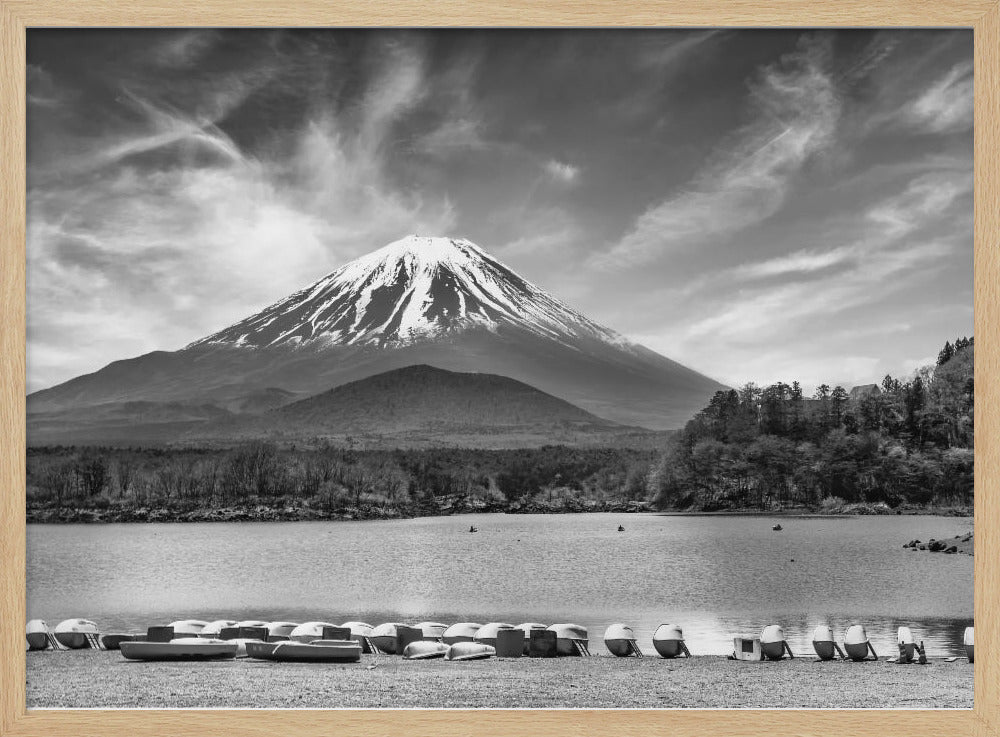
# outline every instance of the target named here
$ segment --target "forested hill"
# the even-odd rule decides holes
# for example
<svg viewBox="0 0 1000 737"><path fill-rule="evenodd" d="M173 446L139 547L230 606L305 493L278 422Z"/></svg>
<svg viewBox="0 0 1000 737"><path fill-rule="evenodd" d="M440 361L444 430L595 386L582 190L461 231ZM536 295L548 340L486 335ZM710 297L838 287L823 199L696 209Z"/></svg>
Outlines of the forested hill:
<svg viewBox="0 0 1000 737"><path fill-rule="evenodd" d="M720 391L679 433L649 475L649 490L655 506L665 509L693 509L770 508L798 505L831 510L853 502L883 502L893 507L908 504L968 505L973 501L973 465L974 343L972 338L961 338L940 350L936 366L922 369L906 382L887 375L880 384L855 388L850 394L842 387L820 386L813 397L805 398L798 382L760 387L750 383L738 390Z"/></svg>

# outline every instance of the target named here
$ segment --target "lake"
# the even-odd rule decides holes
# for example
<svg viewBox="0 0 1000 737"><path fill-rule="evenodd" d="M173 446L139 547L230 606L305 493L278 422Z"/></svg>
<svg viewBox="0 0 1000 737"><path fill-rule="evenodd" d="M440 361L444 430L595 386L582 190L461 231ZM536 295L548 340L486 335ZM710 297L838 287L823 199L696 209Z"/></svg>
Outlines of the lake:
<svg viewBox="0 0 1000 737"><path fill-rule="evenodd" d="M651 634L661 622L681 624L693 655L730 653L733 633L758 633L765 624L781 623L794 651L811 655L811 632L821 621L833 625L838 641L849 623L862 622L880 655L895 655L895 628L908 624L932 655L962 655L962 632L973 616L973 557L904 550L909 539L949 538L972 530L972 519L927 516L789 517L670 516L650 514L503 515L487 514L386 521L338 522L51 525L27 526L27 617L45 619L51 627L64 618L79 617L96 620L103 631L144 631L146 626L184 618L346 621L436 621L575 622L590 628L591 652L605 652L600 638L608 624L622 621L633 627L645 652L652 653ZM784 531L770 529L779 521Z"/></svg>

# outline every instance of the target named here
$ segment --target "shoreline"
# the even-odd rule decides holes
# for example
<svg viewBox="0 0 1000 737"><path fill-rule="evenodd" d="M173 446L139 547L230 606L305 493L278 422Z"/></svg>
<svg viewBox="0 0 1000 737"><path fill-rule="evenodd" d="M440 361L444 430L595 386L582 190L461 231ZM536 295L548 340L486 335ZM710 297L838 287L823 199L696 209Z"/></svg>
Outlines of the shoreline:
<svg viewBox="0 0 1000 737"><path fill-rule="evenodd" d="M126 661L118 651L64 651L27 653L27 708L520 708L531 709L656 708L971 708L973 704L973 665L963 658L950 663L933 657L927 665L818 660L804 657L776 662L741 662L708 655L670 661L655 657L617 658L602 654L587 658L496 658L470 662L408 661L396 656L366 655L356 664L288 664L246 659L198 663L147 663Z"/></svg>
<svg viewBox="0 0 1000 737"><path fill-rule="evenodd" d="M356 521L409 519L477 514L551 514L609 513L624 514L650 513L665 516L712 516L812 518L883 515L923 515L947 517L973 517L972 509L944 507L909 507L895 509L858 505L836 510L823 510L798 507L772 510L738 509L699 511L654 509L646 502L614 502L482 504L447 505L435 510L418 510L408 513L382 508L352 508L333 511L304 506L275 506L263 504L222 507L140 507L136 508L94 507L28 507L26 511L27 524L95 524L140 523L341 521Z"/></svg>

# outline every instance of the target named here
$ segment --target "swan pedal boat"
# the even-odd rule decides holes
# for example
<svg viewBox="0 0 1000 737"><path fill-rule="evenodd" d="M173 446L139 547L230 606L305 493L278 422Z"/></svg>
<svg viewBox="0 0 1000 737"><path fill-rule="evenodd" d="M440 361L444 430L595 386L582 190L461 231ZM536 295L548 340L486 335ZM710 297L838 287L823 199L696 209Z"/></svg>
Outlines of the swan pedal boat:
<svg viewBox="0 0 1000 737"><path fill-rule="evenodd" d="M83 619L69 619L61 622L55 627L54 636L59 643L68 649L81 649L89 647L88 634L98 635L98 625L92 621Z"/></svg>
<svg viewBox="0 0 1000 737"><path fill-rule="evenodd" d="M557 655L562 656L577 656L583 654L588 654L588 632L585 627L572 623L560 623L551 625L546 629L557 633Z"/></svg>
<svg viewBox="0 0 1000 737"><path fill-rule="evenodd" d="M686 648L682 628L677 625L667 623L659 626L653 633L652 642L655 650L661 658L670 659L689 654Z"/></svg>
<svg viewBox="0 0 1000 737"><path fill-rule="evenodd" d="M131 641L120 642L120 649L123 656L128 660L151 661L199 660L235 659L238 646L236 642L197 637L186 637L172 640L167 642Z"/></svg>
<svg viewBox="0 0 1000 737"><path fill-rule="evenodd" d="M304 643L290 640L277 642L246 642L247 657L278 662L359 662L361 654L361 644L352 640L315 640L309 643Z"/></svg>
<svg viewBox="0 0 1000 737"><path fill-rule="evenodd" d="M616 657L627 657L640 654L633 629L622 623L616 623L609 626L604 633L604 643L609 652Z"/></svg>
<svg viewBox="0 0 1000 737"><path fill-rule="evenodd" d="M27 622L26 627L26 638L29 650L42 650L46 649L50 646L47 623L43 620L35 619Z"/></svg>
<svg viewBox="0 0 1000 737"><path fill-rule="evenodd" d="M475 633L473 640L496 648L497 634L501 630L516 629L513 624L498 622L492 622L484 625Z"/></svg>

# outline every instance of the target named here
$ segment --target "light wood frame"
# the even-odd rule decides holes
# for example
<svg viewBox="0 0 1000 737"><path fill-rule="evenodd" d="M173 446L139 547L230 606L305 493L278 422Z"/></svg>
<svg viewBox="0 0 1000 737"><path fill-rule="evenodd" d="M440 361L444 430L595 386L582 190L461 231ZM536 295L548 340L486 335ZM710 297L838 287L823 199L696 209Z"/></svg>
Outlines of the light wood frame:
<svg viewBox="0 0 1000 737"><path fill-rule="evenodd" d="M718 734L779 735L953 735L1000 736L1000 541L1000 468L1000 409L997 337L1000 267L1000 0L774 0L760 3L735 0L518 0L503 4L473 0L391 0L382 4L363 0L238 0L162 0L132 3L103 0L0 0L0 483L0 735L132 736L172 734L198 736L228 732L234 735L434 735L670 735L680 737ZM949 711L901 710L738 710L627 711L623 710L477 711L203 711L26 711L23 629L25 618L25 72L26 27L125 26L375 26L675 26L973 27L975 54L975 181L976 491L975 624L980 656L975 663L974 709Z"/></svg>

